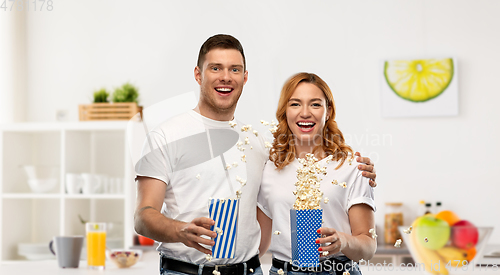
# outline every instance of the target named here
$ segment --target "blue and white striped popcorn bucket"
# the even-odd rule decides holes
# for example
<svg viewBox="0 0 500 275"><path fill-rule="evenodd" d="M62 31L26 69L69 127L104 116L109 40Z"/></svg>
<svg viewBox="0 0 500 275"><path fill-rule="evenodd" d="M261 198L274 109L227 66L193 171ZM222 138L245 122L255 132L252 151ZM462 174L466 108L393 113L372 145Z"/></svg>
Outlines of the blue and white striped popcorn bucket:
<svg viewBox="0 0 500 275"><path fill-rule="evenodd" d="M209 217L215 221L215 223L211 228L211 230L217 232L217 237L214 238L215 244L212 248L212 258L234 258L236 249L235 245L236 241L238 219L239 203L239 199L209 199Z"/></svg>
<svg viewBox="0 0 500 275"><path fill-rule="evenodd" d="M297 266L304 267L314 267L319 265L319 259L320 253L318 250L321 245L315 243L316 239L320 237L320 234L316 232L322 225L322 217L323 209L304 210L299 210L291 209L290 212L291 236L292 258L292 263Z"/></svg>

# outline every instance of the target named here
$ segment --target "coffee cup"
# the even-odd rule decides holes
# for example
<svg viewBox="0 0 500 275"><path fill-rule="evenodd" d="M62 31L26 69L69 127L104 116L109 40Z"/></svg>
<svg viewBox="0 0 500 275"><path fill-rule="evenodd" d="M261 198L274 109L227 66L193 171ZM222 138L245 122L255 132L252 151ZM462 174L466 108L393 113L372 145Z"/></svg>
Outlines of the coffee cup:
<svg viewBox="0 0 500 275"><path fill-rule="evenodd" d="M49 242L49 248L52 253L57 257L59 267L64 268L78 268L81 254L84 236L56 236ZM53 245L55 242L55 250L54 252Z"/></svg>

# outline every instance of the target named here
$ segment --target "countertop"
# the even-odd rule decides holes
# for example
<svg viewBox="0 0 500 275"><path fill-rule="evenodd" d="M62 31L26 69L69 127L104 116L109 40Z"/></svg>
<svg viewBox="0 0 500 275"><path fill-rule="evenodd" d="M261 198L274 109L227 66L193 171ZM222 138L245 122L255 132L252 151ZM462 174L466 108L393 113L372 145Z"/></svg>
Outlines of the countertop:
<svg viewBox="0 0 500 275"><path fill-rule="evenodd" d="M85 261L81 261L79 268L69 268L63 269L58 267L56 260L28 261L15 261L5 262L0 265L0 274L5 275L11 275L35 274L39 275L68 274L159 274L159 259L157 251L144 251L142 258L137 264L129 268L120 269L110 262L106 262L106 269L102 271L89 270ZM363 275L383 275L387 274L410 275L422 275L426 273L415 269L409 270L403 270L399 267L395 267L379 265L366 266L361 266ZM475 266L474 268L470 267L468 271L460 271L455 274L469 275L479 275L500 274L500 265L497 269L490 267L479 267ZM261 260L264 274L267 275L271 264L271 256L266 254Z"/></svg>

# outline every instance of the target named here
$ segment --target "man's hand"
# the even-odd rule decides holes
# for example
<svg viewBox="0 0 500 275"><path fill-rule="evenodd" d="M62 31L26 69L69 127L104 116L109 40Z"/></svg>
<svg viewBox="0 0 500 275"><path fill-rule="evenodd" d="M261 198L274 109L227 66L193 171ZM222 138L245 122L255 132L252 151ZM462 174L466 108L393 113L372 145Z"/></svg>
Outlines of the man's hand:
<svg viewBox="0 0 500 275"><path fill-rule="evenodd" d="M377 183L375 182L376 176L376 172L374 166L374 165L368 157L361 157L361 153L357 152L356 151L355 156L357 156L356 161L360 163L365 163L358 166L359 170L363 171L362 174L363 176L369 178L369 183L371 187L376 187Z"/></svg>
<svg viewBox="0 0 500 275"><path fill-rule="evenodd" d="M212 246L216 244L213 240L204 238L201 236L204 235L213 238L217 237L217 233L210 230L210 226L215 224L214 220L204 217L203 217L193 219L190 223L183 223L177 228L178 232L178 237L180 241L187 246L194 248L201 252L205 254L212 254L211 250L209 250L201 246L200 244Z"/></svg>

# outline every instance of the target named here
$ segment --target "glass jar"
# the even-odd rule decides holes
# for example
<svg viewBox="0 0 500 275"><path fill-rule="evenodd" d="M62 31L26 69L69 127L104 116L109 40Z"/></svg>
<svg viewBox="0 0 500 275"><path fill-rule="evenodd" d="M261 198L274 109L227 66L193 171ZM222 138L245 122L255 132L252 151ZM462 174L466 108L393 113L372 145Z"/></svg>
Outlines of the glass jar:
<svg viewBox="0 0 500 275"><path fill-rule="evenodd" d="M403 225L402 203L396 202L391 203L386 203L384 229L385 244L395 244L396 240L401 239L401 236L398 227Z"/></svg>

